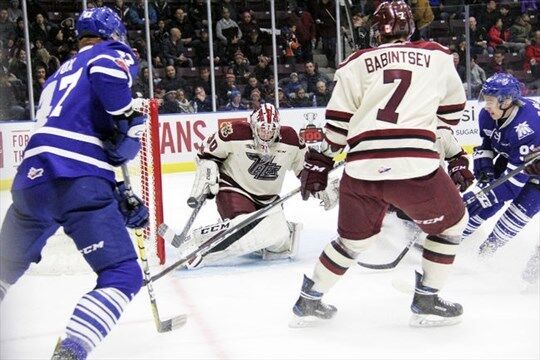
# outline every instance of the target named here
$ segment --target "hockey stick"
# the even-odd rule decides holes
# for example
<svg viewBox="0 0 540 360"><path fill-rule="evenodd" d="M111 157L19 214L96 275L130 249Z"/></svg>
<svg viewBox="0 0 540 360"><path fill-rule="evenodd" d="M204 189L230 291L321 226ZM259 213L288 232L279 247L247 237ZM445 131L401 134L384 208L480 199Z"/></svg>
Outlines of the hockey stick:
<svg viewBox="0 0 540 360"><path fill-rule="evenodd" d="M282 204L300 192L300 187L298 187L277 200L253 213L249 216L234 226L227 229L213 236L200 245L197 249L184 256L151 278L150 281L156 281L180 266L199 256L202 256L206 254L212 249L240 230L261 218L267 213L277 206ZM341 167L345 162L340 162L329 171L331 172Z"/></svg>
<svg viewBox="0 0 540 360"><path fill-rule="evenodd" d="M517 167L504 176L497 179L473 195L476 195L470 198L469 201L465 202L466 206L472 203L476 197L487 192L488 192L504 183L514 176L522 171L529 165L540 159L540 154L529 158L525 163ZM371 269L391 269L395 268L407 253L415 242L415 237L409 241L404 249L399 254L396 259L389 263L383 264L370 264L361 262L357 262L360 266Z"/></svg>
<svg viewBox="0 0 540 360"><path fill-rule="evenodd" d="M148 291L152 313L155 321L156 328L159 333L168 332L176 329L184 325L187 320L187 314L182 314L166 320L162 321L160 319L151 276L144 243L143 234L141 229L137 229L134 231L140 258L143 266L144 282ZM129 195L134 195L131 185L130 178L126 163L121 166L125 186Z"/></svg>
<svg viewBox="0 0 540 360"><path fill-rule="evenodd" d="M207 199L207 195L204 193L197 199L191 196L188 200L188 206L193 207L192 204L196 204L188 220L181 233L177 234L165 224L160 224L158 228L158 234L169 243L173 246L177 248L184 242L188 231L189 231L193 224L197 215Z"/></svg>

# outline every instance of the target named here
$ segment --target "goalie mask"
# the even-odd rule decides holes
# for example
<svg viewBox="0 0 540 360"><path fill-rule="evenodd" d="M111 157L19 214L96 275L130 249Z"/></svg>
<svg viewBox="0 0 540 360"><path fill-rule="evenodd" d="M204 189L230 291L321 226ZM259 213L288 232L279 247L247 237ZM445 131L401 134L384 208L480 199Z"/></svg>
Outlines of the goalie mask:
<svg viewBox="0 0 540 360"><path fill-rule="evenodd" d="M272 104L267 103L263 104L250 115L250 123L253 134L255 145L265 153L269 152L269 147L279 138L280 130L279 112Z"/></svg>

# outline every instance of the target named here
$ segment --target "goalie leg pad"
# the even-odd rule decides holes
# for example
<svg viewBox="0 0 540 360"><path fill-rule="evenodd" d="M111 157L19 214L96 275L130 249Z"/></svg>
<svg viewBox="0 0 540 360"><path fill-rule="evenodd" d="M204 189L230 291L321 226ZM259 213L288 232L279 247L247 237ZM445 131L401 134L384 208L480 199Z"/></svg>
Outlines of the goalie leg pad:
<svg viewBox="0 0 540 360"><path fill-rule="evenodd" d="M298 253L300 232L303 228L302 223L287 222L289 228L290 234L288 240L284 243L280 245L273 245L261 250L261 255L263 260L275 260L288 258L290 259L294 259Z"/></svg>

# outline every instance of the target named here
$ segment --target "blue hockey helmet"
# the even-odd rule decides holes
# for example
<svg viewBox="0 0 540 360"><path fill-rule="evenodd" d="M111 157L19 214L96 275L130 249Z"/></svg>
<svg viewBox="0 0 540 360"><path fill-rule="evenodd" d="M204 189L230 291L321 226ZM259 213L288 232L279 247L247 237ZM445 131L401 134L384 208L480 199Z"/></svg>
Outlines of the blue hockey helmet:
<svg viewBox="0 0 540 360"><path fill-rule="evenodd" d="M117 40L126 43L126 29L123 23L117 14L111 9L107 7L100 7L85 10L81 13L75 26L76 30L76 34L79 39L86 36L98 37L109 40Z"/></svg>
<svg viewBox="0 0 540 360"><path fill-rule="evenodd" d="M501 103L506 100L509 99L515 102L521 99L521 85L519 81L513 76L507 73L497 73L489 77L484 83L480 94L482 100L483 96L495 96L500 104Z"/></svg>

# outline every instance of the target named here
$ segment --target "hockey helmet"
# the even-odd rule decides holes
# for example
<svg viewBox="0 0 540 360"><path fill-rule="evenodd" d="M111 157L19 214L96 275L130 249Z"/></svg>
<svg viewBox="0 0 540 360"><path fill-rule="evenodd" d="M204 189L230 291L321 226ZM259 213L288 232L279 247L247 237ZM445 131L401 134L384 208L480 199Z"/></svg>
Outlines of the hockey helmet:
<svg viewBox="0 0 540 360"><path fill-rule="evenodd" d="M116 40L126 43L126 36L127 32L123 23L117 14L111 9L107 7L99 7L85 10L82 12L77 21L75 26L76 34L79 39L86 36L99 37L108 40Z"/></svg>
<svg viewBox="0 0 540 360"><path fill-rule="evenodd" d="M506 100L510 99L513 103L518 102L521 98L521 84L513 75L506 73L496 73L487 79L483 85L480 94L480 100L484 100L484 96L491 96L496 97L498 102L502 103Z"/></svg>
<svg viewBox="0 0 540 360"><path fill-rule="evenodd" d="M378 38L384 39L385 38L395 38L404 37L408 39L411 37L415 29L413 13L405 1L401 0L394 0L389 2L383 2L378 6L373 15L372 19L371 36L371 40L374 46L376 46L380 40Z"/></svg>
<svg viewBox="0 0 540 360"><path fill-rule="evenodd" d="M267 152L270 145L274 143L279 138L280 130L280 122L278 110L271 103L263 103L260 107L253 111L250 117L250 125L253 133L253 137L256 145L264 151Z"/></svg>

